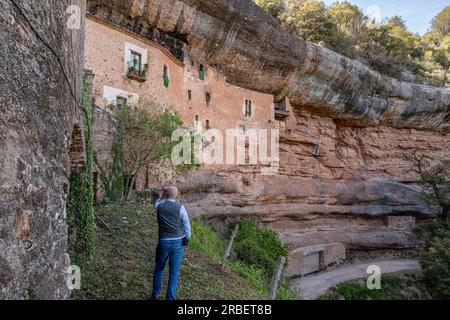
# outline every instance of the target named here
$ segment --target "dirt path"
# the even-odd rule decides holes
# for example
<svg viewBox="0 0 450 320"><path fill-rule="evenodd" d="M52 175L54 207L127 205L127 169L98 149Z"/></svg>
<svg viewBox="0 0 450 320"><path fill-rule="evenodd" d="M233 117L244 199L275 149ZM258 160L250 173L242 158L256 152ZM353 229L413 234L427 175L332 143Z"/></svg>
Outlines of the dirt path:
<svg viewBox="0 0 450 320"><path fill-rule="evenodd" d="M341 283L353 280L366 278L368 275L366 272L367 268L372 265L376 265L380 267L382 274L402 272L416 272L420 271L420 266L417 260L401 259L403 260L397 260L375 261L367 263L343 266L336 269L316 274L293 280L290 284L290 288L295 292L302 295L304 300L312 300L316 299L321 295L325 294L328 289Z"/></svg>

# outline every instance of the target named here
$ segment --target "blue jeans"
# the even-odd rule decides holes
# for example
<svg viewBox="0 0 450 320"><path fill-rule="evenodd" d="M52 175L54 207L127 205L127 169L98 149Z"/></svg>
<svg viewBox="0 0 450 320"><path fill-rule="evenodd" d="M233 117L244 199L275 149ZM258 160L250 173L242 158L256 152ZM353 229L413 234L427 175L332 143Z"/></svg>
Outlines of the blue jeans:
<svg viewBox="0 0 450 320"><path fill-rule="evenodd" d="M182 240L176 240L168 241L160 240L156 250L155 265L153 281L153 290L151 300L158 300L161 291L163 271L164 271L167 260L169 260L169 279L166 300L175 300L178 283L179 270L182 262L183 251Z"/></svg>

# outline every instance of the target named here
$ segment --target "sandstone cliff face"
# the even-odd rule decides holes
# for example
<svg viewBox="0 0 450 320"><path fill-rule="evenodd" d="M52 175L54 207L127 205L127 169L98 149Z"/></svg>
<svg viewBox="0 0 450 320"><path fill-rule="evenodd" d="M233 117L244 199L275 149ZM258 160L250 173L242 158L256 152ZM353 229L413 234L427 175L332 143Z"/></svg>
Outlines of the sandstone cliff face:
<svg viewBox="0 0 450 320"><path fill-rule="evenodd" d="M191 213L208 216L213 221L240 216L258 216L281 234L284 239L295 247L334 242L340 242L351 248L405 248L417 246L418 242L411 229L393 230L388 221L390 216L405 216L416 217L419 222L433 214L422 198L415 166L412 156L414 151L424 154L432 164L450 157L450 135L411 129L395 129L387 127L354 128L337 126L331 118L313 115L304 111L292 115L286 125L286 130L281 137L279 173L273 176L261 176L258 168L244 167L213 172L196 172L189 176L183 188Z"/></svg>
<svg viewBox="0 0 450 320"><path fill-rule="evenodd" d="M84 1L74 0L6 0L0 2L0 147L0 263L0 299L25 299L29 298L56 299L68 297L69 293L65 280L65 272L69 262L67 251L67 229L65 221L66 195L71 164L69 154L73 128L80 117L80 111L81 85L83 34L83 16L80 30L67 29L67 7L72 4L79 5L83 15Z"/></svg>
<svg viewBox="0 0 450 320"><path fill-rule="evenodd" d="M97 16L111 21L142 35L158 40L156 35L167 34L162 41L174 51L179 51L180 41L187 44L192 53L227 76L229 82L247 88L276 95L279 99L287 96L296 109L309 109L315 113L325 115L350 125L363 126L375 126L382 125L399 128L450 130L450 90L401 82L377 73L360 63L292 36L283 31L277 22L249 0L177 0L173 1L157 0L88 0L89 12Z"/></svg>
<svg viewBox="0 0 450 320"><path fill-rule="evenodd" d="M399 229L392 226L390 216L429 217L431 212L421 197L412 157L414 150L425 155L432 164L450 156L450 90L402 82L382 75L355 61L287 34L280 27L278 23L250 1L234 0L88 0L88 13L160 43L181 60L186 52L225 75L230 83L250 89L274 95L277 102L288 96L293 108L281 137L279 174L272 176L261 176L259 168L252 167L203 169L189 175L181 189L192 215L206 215L212 222L240 216L259 216L294 247L336 242L344 243L348 248L409 248L420 244L412 232L412 224Z"/></svg>

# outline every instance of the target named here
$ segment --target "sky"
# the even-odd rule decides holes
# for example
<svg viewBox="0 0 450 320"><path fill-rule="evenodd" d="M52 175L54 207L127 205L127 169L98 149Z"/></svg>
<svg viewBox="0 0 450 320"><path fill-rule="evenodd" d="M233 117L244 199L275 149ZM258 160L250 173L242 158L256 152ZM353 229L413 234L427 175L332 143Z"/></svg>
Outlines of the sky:
<svg viewBox="0 0 450 320"><path fill-rule="evenodd" d="M380 11L381 19L397 15L401 16L406 22L408 29L412 32L422 35L430 29L432 19L441 11L446 7L450 5L450 0L346 0L360 7L367 16L376 17ZM327 5L333 4L337 0L324 0Z"/></svg>

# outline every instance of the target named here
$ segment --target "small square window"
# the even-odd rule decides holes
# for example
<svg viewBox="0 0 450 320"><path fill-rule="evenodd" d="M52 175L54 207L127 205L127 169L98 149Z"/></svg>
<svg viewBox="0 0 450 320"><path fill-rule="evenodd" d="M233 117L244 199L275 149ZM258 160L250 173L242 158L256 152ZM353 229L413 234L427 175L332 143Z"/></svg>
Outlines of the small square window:
<svg viewBox="0 0 450 320"><path fill-rule="evenodd" d="M192 91L190 90L188 90L188 100L192 100Z"/></svg>
<svg viewBox="0 0 450 320"><path fill-rule="evenodd" d="M206 103L209 105L211 101L211 94L210 93L206 93Z"/></svg>
<svg viewBox="0 0 450 320"><path fill-rule="evenodd" d="M131 50L130 58L131 60L127 62L128 67L127 72L127 77L131 78L132 79L137 80L142 82L146 80L146 75L149 67L147 63L143 65L143 61L142 54L138 52Z"/></svg>
<svg viewBox="0 0 450 320"><path fill-rule="evenodd" d="M142 71L142 54L139 53L132 50L131 51L131 60L129 66L129 68L139 73Z"/></svg>
<svg viewBox="0 0 450 320"><path fill-rule="evenodd" d="M210 121L208 120L206 120L206 122L205 126L208 131L211 127L210 126Z"/></svg>
<svg viewBox="0 0 450 320"><path fill-rule="evenodd" d="M127 99L123 97L118 96L116 99L116 106L118 109L122 109L126 107L127 105Z"/></svg>
<svg viewBox="0 0 450 320"><path fill-rule="evenodd" d="M195 118L194 124L195 130L199 130L201 129L201 125L200 120L198 115L196 115Z"/></svg>

